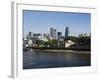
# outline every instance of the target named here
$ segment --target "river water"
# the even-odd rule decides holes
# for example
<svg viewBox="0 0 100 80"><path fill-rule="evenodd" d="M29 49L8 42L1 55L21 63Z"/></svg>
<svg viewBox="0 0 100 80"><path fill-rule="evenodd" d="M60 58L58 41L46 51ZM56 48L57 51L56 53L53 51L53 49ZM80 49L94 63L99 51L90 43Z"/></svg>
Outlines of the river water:
<svg viewBox="0 0 100 80"><path fill-rule="evenodd" d="M46 68L50 68L65 67L71 67L86 66L90 66L91 64L91 56L89 51L89 53L85 53L84 51L84 53L81 51L80 50L77 54L76 50L75 52L62 52L64 51L60 52L59 51L57 52L49 52L41 51L43 52L39 51L40 52L34 51L30 51L31 50L27 51L23 51L23 69L33 69Z"/></svg>

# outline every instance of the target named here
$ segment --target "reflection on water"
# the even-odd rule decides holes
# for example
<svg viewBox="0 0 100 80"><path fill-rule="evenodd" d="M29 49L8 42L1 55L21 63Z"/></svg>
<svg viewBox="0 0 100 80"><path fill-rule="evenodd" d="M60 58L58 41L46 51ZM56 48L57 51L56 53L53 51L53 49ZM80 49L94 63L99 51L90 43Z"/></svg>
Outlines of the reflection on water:
<svg viewBox="0 0 100 80"><path fill-rule="evenodd" d="M29 51L24 51L23 54L23 69L29 69L44 68L49 68L64 67L68 67L83 66L90 66L90 62L91 64L90 59L90 54L85 53L81 53L81 50L80 53L74 52L76 53L66 52L58 52L60 51L56 52L49 52L41 51L43 52Z"/></svg>

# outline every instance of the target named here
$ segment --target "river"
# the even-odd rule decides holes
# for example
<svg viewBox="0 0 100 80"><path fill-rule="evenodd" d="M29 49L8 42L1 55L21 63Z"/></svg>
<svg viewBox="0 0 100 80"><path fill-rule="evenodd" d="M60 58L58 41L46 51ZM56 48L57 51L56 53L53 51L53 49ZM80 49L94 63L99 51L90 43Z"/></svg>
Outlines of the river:
<svg viewBox="0 0 100 80"><path fill-rule="evenodd" d="M65 67L73 67L86 66L90 66L91 64L91 56L89 51L85 52L81 51L59 51L53 52L53 51L51 52L47 51L49 52L45 51L37 51L39 52L32 50L34 51L28 50L30 51L23 51L23 69L33 69L46 68L50 68Z"/></svg>

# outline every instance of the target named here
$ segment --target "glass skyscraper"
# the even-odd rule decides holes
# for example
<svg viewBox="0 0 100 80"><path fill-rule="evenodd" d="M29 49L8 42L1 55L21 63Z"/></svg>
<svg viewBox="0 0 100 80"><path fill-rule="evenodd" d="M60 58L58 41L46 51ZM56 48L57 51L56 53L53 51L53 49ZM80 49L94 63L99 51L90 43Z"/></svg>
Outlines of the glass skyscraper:
<svg viewBox="0 0 100 80"><path fill-rule="evenodd" d="M69 31L68 25L65 30L65 39L69 38L68 37Z"/></svg>

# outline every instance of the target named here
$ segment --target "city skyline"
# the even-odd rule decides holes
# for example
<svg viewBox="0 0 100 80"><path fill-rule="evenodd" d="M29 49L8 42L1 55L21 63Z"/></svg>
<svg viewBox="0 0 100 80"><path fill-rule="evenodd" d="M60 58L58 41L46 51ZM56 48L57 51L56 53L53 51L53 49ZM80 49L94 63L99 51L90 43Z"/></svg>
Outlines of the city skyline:
<svg viewBox="0 0 100 80"><path fill-rule="evenodd" d="M82 13L66 12L59 12L43 11L24 10L23 13L23 20L24 34L24 38L28 32L38 33L42 33L42 34L46 33L50 33L50 28L52 28L52 27L56 29L58 33L59 32L62 32L62 35L65 36L65 29L68 25L70 32L69 30L70 34L70 35L77 36L82 33L87 33L88 35L91 31L91 20L90 22L91 17L90 13Z"/></svg>

